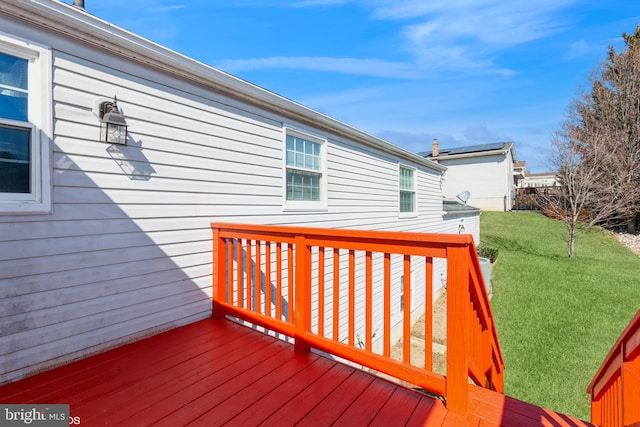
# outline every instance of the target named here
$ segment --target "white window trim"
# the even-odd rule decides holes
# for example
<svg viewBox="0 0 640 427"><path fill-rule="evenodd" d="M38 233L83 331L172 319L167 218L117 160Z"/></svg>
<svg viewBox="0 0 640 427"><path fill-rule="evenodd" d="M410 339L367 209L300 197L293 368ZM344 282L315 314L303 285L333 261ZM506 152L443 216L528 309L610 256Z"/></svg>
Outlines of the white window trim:
<svg viewBox="0 0 640 427"><path fill-rule="evenodd" d="M21 39L0 32L0 52L17 57L29 60L28 75L29 88L28 109L28 123L0 118L0 123L14 126L31 128L31 193L22 194L0 193L0 214L16 214L25 213L42 214L51 213L52 207L51 159L53 119L52 110L52 65L51 52L49 48Z"/></svg>
<svg viewBox="0 0 640 427"><path fill-rule="evenodd" d="M316 135L290 127L284 126L282 141L283 147L282 151L283 155L283 173L282 177L283 187L283 211L327 211L327 150L328 140L324 137ZM286 144L287 134L312 141L320 144L320 172L321 176L320 183L320 201L303 201L287 200L287 172L286 149Z"/></svg>
<svg viewBox="0 0 640 427"><path fill-rule="evenodd" d="M418 193L417 178L418 172L416 168L402 164L398 164L397 175L398 182L397 187L398 206L399 218L412 218L418 216ZM402 212L401 209L400 190L401 192L400 179L400 173L401 169L408 169L413 171L413 181L414 203L414 210L411 212Z"/></svg>

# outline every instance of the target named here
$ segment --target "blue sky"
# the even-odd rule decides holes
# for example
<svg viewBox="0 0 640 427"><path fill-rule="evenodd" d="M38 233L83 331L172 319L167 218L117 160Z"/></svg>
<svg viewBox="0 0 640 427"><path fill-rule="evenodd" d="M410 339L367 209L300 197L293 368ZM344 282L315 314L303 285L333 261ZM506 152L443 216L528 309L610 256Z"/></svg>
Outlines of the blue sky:
<svg viewBox="0 0 640 427"><path fill-rule="evenodd" d="M86 9L94 15L165 46L415 152L428 151L434 138L439 138L441 148L515 140L518 160L526 160L530 172L548 171L546 156L554 130L558 129L579 89L587 84L590 73L606 56L608 46L623 47L621 32L632 33L640 22L640 0L625 0L321 0L85 0Z"/></svg>

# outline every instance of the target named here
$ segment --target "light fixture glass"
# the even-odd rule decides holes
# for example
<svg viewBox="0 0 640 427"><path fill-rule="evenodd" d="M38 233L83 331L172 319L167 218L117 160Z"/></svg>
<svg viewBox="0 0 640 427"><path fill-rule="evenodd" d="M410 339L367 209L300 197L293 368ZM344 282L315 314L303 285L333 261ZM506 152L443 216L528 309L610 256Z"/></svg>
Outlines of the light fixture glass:
<svg viewBox="0 0 640 427"><path fill-rule="evenodd" d="M106 101L101 103L99 111L101 121L100 140L107 143L126 145L127 131L127 126L125 118L120 112L117 105L117 100L114 96L114 102Z"/></svg>

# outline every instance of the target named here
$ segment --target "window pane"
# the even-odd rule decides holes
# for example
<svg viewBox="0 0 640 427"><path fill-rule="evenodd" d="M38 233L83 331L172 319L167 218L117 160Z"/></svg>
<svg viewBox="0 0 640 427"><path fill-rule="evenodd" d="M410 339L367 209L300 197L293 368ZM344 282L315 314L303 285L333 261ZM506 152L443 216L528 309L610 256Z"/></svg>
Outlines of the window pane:
<svg viewBox="0 0 640 427"><path fill-rule="evenodd" d="M320 170L320 144L318 143L289 135L286 136L286 161L287 165L305 169L316 170Z"/></svg>
<svg viewBox="0 0 640 427"><path fill-rule="evenodd" d="M14 57L0 52L0 117L15 120L24 121L28 120L27 112L28 78L28 61L24 59Z"/></svg>
<svg viewBox="0 0 640 427"><path fill-rule="evenodd" d="M2 53L0 53L0 85L22 89L26 91L28 88L28 79L27 72L28 62L27 60Z"/></svg>
<svg viewBox="0 0 640 427"><path fill-rule="evenodd" d="M30 193L30 130L10 127L0 127L0 192L5 193Z"/></svg>
<svg viewBox="0 0 640 427"><path fill-rule="evenodd" d="M320 174L316 173L294 170L287 170L287 200L318 201L320 200Z"/></svg>
<svg viewBox="0 0 640 427"><path fill-rule="evenodd" d="M413 174L413 170L400 167L400 188L404 190L413 190L414 186Z"/></svg>
<svg viewBox="0 0 640 427"><path fill-rule="evenodd" d="M400 212L415 212L414 205L414 192L402 191L400 193Z"/></svg>

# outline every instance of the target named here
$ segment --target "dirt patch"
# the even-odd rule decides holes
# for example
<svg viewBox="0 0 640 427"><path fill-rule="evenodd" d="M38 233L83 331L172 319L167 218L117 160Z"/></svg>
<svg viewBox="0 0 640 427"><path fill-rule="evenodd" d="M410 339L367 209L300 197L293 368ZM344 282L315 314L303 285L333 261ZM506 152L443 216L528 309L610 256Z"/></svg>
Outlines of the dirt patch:
<svg viewBox="0 0 640 427"><path fill-rule="evenodd" d="M446 372L446 292L437 299L433 306L433 320L432 331L433 335L430 341L433 365L433 371L444 375ZM411 364L420 367L424 367L426 342L425 337L425 314L413 325L411 332ZM391 358L398 360L403 360L403 340L401 339L391 348Z"/></svg>

